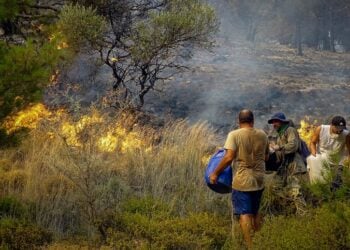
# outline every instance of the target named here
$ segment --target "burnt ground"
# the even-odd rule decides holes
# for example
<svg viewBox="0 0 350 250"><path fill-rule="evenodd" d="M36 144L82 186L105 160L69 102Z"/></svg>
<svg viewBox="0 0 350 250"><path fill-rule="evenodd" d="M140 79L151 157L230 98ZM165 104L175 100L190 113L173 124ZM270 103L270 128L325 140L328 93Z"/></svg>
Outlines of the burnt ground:
<svg viewBox="0 0 350 250"><path fill-rule="evenodd" d="M277 43L267 43L259 42L251 44L239 39L245 32L233 28L233 24L239 21L235 19L230 10L227 0L219 1L208 0L217 11L220 21L220 31L214 47L211 51L196 51L193 58L185 62L193 69L184 73L176 75L163 89L163 93L151 93L146 96L145 110L162 118L168 115L177 118L186 118L194 122L201 120L207 121L220 131L224 133L235 124L234 120L239 110L243 108L249 108L254 111L258 127L266 126L266 121L271 114L277 111L282 111L297 123L307 115L312 120L323 122L331 116L336 114L343 115L350 123L350 53L334 53L304 48L304 57L297 56L294 49ZM76 59L71 68L66 72L62 72L57 84L49 88L45 96L45 102L51 106L67 106L75 110L104 98L113 85L113 79L110 69L88 56L84 55Z"/></svg>
<svg viewBox="0 0 350 250"><path fill-rule="evenodd" d="M269 116L276 111L282 111L297 123L307 115L313 121L323 122L331 116L336 114L343 115L350 123L350 53L334 53L304 48L304 57L296 56L294 48L274 43L259 43L255 45L230 39L218 38L214 48L210 51L196 51L192 59L185 61L192 69L176 76L164 86L162 93L151 93L146 96L145 110L162 118L166 116L178 118L186 118L193 122L200 121L207 121L221 132L225 133L235 125L234 119L241 108L250 108L255 112L257 127L264 127ZM100 101L111 88L113 80L110 69L88 56L80 56L69 70L61 73L58 82L54 85L48 88L45 98L45 103L52 107L63 106L69 107L73 112L79 110L81 106L89 107L91 103Z"/></svg>
<svg viewBox="0 0 350 250"><path fill-rule="evenodd" d="M236 42L226 39L218 39L216 45L211 52L198 51L188 63L193 70L175 76L173 80L169 82L161 95L148 95L146 110L162 115L169 114L178 118L187 118L191 121L206 120L215 127L226 131L234 125L234 119L240 109L245 108L251 108L255 113L258 126L264 126L269 116L276 111L282 111L296 122L308 115L312 121L317 119L321 122L335 114L343 115L350 121L350 53L335 53L315 50L308 48L304 48L304 56L296 56L294 48L273 43L248 44L244 42Z"/></svg>

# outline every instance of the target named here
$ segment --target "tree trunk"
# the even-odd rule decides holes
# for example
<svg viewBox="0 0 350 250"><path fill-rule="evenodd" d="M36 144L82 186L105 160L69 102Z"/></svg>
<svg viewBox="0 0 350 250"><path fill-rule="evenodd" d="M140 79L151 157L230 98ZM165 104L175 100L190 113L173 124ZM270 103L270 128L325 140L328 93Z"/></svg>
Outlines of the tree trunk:
<svg viewBox="0 0 350 250"><path fill-rule="evenodd" d="M298 52L297 53L298 56L302 56L303 55L302 46L302 42L301 29L301 25L300 20L297 20L296 23L296 47Z"/></svg>
<svg viewBox="0 0 350 250"><path fill-rule="evenodd" d="M139 96L139 100L140 102L138 106L138 108L142 108L144 105L144 94L140 94Z"/></svg>
<svg viewBox="0 0 350 250"><path fill-rule="evenodd" d="M329 34L329 9L327 6L327 4L324 4L323 10L322 13L322 24L321 22L322 36L321 40L322 42L322 50L329 50L331 49L330 45Z"/></svg>
<svg viewBox="0 0 350 250"><path fill-rule="evenodd" d="M251 42L254 42L255 40L257 29L257 28L253 20L250 20L248 29L248 33L246 37L247 40Z"/></svg>
<svg viewBox="0 0 350 250"><path fill-rule="evenodd" d="M334 9L330 8L329 13L329 25L330 29L329 36L330 51L335 52L335 41L334 32L333 15L333 10Z"/></svg>

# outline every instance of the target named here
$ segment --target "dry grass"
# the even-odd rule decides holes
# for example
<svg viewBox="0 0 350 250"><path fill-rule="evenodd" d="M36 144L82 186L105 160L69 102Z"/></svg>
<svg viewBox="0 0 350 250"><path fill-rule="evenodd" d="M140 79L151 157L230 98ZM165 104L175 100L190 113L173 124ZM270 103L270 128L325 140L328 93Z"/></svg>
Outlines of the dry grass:
<svg viewBox="0 0 350 250"><path fill-rule="evenodd" d="M180 215L193 211L197 212L204 211L220 212L229 210L228 196L218 196L205 187L203 174L204 170L203 156L213 153L217 140L215 133L204 123L189 125L187 121L179 121L168 124L157 132L153 129L135 125L124 130L126 134L133 133L134 137L123 135L118 135L119 145L124 145L126 139L129 144L133 143L132 138L137 137L136 141L139 146L128 146L126 150L121 150L122 146L117 146L113 152L103 152L97 142L113 128L122 125L115 118L102 115L103 121L85 125L76 131L77 145L70 144L67 134L62 133L62 123L79 124L79 118L73 119L67 116L63 116L57 121L49 120L43 121L39 127L31 132L29 137L18 149L1 152L1 171L5 172L0 179L3 194L14 195L32 204L37 223L63 236L78 233L88 234L93 238L105 219L119 209L121 202L129 197L141 197L150 196L170 204L174 212ZM123 122L124 127L128 118L124 117Z"/></svg>

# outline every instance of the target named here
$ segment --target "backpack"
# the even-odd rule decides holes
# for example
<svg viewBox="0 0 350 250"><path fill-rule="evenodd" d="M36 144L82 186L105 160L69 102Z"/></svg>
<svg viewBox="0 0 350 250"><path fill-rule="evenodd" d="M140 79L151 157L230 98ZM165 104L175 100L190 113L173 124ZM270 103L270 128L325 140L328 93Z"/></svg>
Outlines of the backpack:
<svg viewBox="0 0 350 250"><path fill-rule="evenodd" d="M306 142L302 139L300 137L299 132L298 135L299 138L298 139L300 140L300 144L297 152L300 154L305 164L307 163L306 158L311 154L308 147ZM290 119L289 120L289 124L290 126L295 128L295 126L294 122Z"/></svg>
<svg viewBox="0 0 350 250"><path fill-rule="evenodd" d="M298 152L301 156L305 164L306 164L306 158L311 154L307 145L305 141L300 138L299 137L300 142L300 146L299 147Z"/></svg>
<svg viewBox="0 0 350 250"><path fill-rule="evenodd" d="M224 193L231 193L232 191L232 181L233 175L231 165L226 166L226 168L222 171L218 177L217 182L216 184L211 184L209 178L210 175L216 168L225 155L226 151L225 149L220 149L211 157L205 171L205 181L208 187L215 192L223 194Z"/></svg>

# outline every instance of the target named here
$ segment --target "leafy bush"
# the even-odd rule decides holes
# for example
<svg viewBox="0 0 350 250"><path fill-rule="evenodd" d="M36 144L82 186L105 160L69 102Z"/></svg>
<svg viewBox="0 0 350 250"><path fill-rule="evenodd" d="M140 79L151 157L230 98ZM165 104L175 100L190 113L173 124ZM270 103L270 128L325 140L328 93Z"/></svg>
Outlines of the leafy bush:
<svg viewBox="0 0 350 250"><path fill-rule="evenodd" d="M0 199L0 249L36 249L40 246L44 245L52 241L52 234L40 227L31 223L30 224L29 207L22 203L17 199L13 197L4 197Z"/></svg>
<svg viewBox="0 0 350 250"><path fill-rule="evenodd" d="M341 201L347 201L350 197L350 169L347 167L343 167L341 175L342 182L340 186L336 186L334 181L337 177L336 178L337 172L336 174L337 169L332 169L326 177L325 175L325 182L318 182L313 184L305 185L304 188L306 199L312 205L316 206L324 202Z"/></svg>
<svg viewBox="0 0 350 250"><path fill-rule="evenodd" d="M107 24L105 20L102 16L99 16L93 8L76 5L66 5L62 10L59 17L58 25L58 29L64 37L69 45L71 47L76 50L80 50L87 45L94 47L95 46L99 47L102 46L104 34L107 29Z"/></svg>
<svg viewBox="0 0 350 250"><path fill-rule="evenodd" d="M7 133L6 129L2 128L0 128L0 148L6 148L15 147L20 145L20 143L25 136L27 136L28 132L28 130L24 128L9 134Z"/></svg>
<svg viewBox="0 0 350 250"><path fill-rule="evenodd" d="M15 16L19 11L18 1L14 0L0 0L0 21L5 21L13 19Z"/></svg>
<svg viewBox="0 0 350 250"><path fill-rule="evenodd" d="M12 112L18 110L31 103L41 100L44 87L48 84L51 75L61 58L63 54L62 50L58 50L55 43L45 43L42 45L37 44L31 40L27 40L29 41L22 45L14 45L10 46L0 41L0 95L1 99L0 108L0 121Z"/></svg>
<svg viewBox="0 0 350 250"><path fill-rule="evenodd" d="M4 219L0 220L0 236L1 248L17 250L21 250L36 249L51 242L52 240L52 234L41 228L35 225L22 222L15 219L11 219L7 218L9 219Z"/></svg>
<svg viewBox="0 0 350 250"><path fill-rule="evenodd" d="M147 197L146 199L132 200L126 203L131 205L118 215L115 222L115 227L109 229L109 235L108 240L109 244L115 247L121 247L140 248L140 244L144 247L158 249L208 249L219 248L223 246L230 231L230 222L229 218L218 217L207 213L192 213L187 216L178 216L170 214L170 207L165 204Z"/></svg>
<svg viewBox="0 0 350 250"><path fill-rule="evenodd" d="M16 198L12 197L4 197L0 199L0 219L5 217L18 218L23 218L23 217L26 212L24 205L17 200Z"/></svg>
<svg viewBox="0 0 350 250"><path fill-rule="evenodd" d="M326 204L320 208L310 210L308 216L298 217L285 217L283 216L273 217L266 221L261 230L254 237L254 249L348 249L350 246L348 239L350 232L349 219L350 209L347 203L336 202L333 204Z"/></svg>

